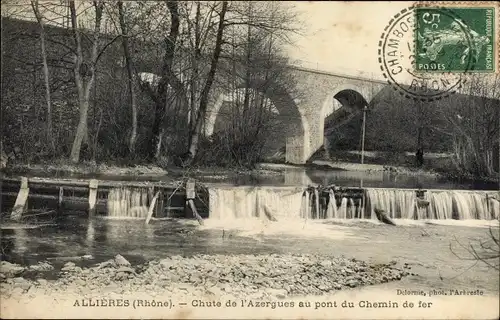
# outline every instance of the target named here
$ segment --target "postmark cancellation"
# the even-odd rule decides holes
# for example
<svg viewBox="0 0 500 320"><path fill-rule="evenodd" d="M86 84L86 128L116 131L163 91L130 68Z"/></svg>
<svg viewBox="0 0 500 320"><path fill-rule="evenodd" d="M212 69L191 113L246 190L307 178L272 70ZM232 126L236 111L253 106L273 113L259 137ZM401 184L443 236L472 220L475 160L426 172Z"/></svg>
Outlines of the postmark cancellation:
<svg viewBox="0 0 500 320"><path fill-rule="evenodd" d="M395 89L407 97L425 101L437 100L461 90L469 74L478 73L494 74L499 72L499 31L498 25L499 3L487 2L418 2L394 15L384 29L379 40L378 60L383 76Z"/></svg>
<svg viewBox="0 0 500 320"><path fill-rule="evenodd" d="M467 6L457 3L445 4L439 6L431 4L417 5L415 9L415 70L429 72L494 72L498 70L498 40L496 27L498 4L478 3L472 3Z"/></svg>

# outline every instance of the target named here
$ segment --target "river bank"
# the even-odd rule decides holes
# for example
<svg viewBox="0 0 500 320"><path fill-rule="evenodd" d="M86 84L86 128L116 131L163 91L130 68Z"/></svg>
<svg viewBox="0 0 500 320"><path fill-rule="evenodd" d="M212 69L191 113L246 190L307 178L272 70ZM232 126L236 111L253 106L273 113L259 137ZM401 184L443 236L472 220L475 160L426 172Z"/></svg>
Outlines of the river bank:
<svg viewBox="0 0 500 320"><path fill-rule="evenodd" d="M78 267L75 262L68 262L63 265L56 280L33 279L18 277L23 274L41 274L55 269L50 263L44 262L26 267L3 261L0 267L2 296L6 298L18 298L23 295L34 296L39 293L76 292L86 298L93 294L99 294L103 292L113 292L121 294L129 294L145 288L157 294L167 291L182 291L197 296L208 294L218 298L224 294L231 293L235 298L268 299L311 294L317 295L338 290L395 281L411 274L409 265L395 266L396 262L389 264L369 264L363 261L352 259L313 255L270 254L272 255L197 255L190 257L173 256L134 266L120 255L91 267Z"/></svg>
<svg viewBox="0 0 500 320"><path fill-rule="evenodd" d="M305 165L296 165L273 163L261 163L257 164L257 168L262 168L278 170L281 169L301 167L315 168L329 170L338 170L364 172L387 172L395 174L400 174L423 175L438 177L439 173L427 169L415 168L411 168L403 166L395 166L376 164L364 164L353 162L323 160L322 160L315 160L310 163Z"/></svg>
<svg viewBox="0 0 500 320"><path fill-rule="evenodd" d="M258 168L254 169L236 168L219 168L215 167L207 168L202 167L198 168L184 168L174 167L165 168L152 164L118 165L112 164L83 162L79 164L70 164L66 163L56 164L49 163L29 164L21 163L13 164L11 163L6 167L2 169L3 174L18 175L24 174L28 175L51 176L55 176L59 177L66 176L70 177L93 176L126 177L135 177L155 179L167 179L165 178L177 179L185 177L196 176L217 179L224 179L233 175L259 175L266 176L280 174L280 169L270 169Z"/></svg>
<svg viewBox="0 0 500 320"><path fill-rule="evenodd" d="M350 187L362 185L369 187L373 187L441 189L483 189L494 190L498 189L498 182L490 179L482 180L453 176L446 172L440 173L431 169L375 164L363 164L346 161L337 161L315 160L310 163L302 165L278 163L257 163L254 169L244 168L204 167L187 168L171 167L165 168L151 164L100 164L85 162L76 165L65 162L31 164L21 163L11 163L1 171L4 175L15 176L23 175L29 176L83 179L150 181L177 182L192 178L203 183L227 183L237 185L305 185L331 184Z"/></svg>
<svg viewBox="0 0 500 320"><path fill-rule="evenodd" d="M241 318L251 312L252 317L321 318L397 318L409 312L401 306L407 300L417 305L421 301L434 303L433 309L415 308L408 315L429 318L492 318L498 310L498 273L483 264L468 260L467 251L458 244L475 245L488 236L490 227L498 228L498 224L458 221L453 225L413 223L398 220L398 226L388 226L372 221L303 221L299 224L266 222L265 225L206 220L205 226L198 226L195 220L155 220L147 226L135 220L102 219L81 219L81 225L70 221L57 232L50 232L50 227L43 229L14 230L2 236L16 245L9 256L22 255L21 265L2 264L2 318L47 317L104 317L108 318L139 317L201 318L216 317ZM255 307L238 308L193 306L193 300L206 302L249 301L290 302L311 301L311 308ZM316 302L352 301L357 304L362 300L374 302L397 301L400 309L362 308L314 308ZM104 308L95 306L96 302L105 304L118 303L116 299L129 300L130 307ZM452 296L428 296L432 290L439 292L454 290L471 292ZM171 308L144 306L144 300L157 303L169 301L175 305ZM398 294L398 290L423 292L427 295ZM143 301L140 308L132 307L139 299ZM40 308L26 308L27 303Z"/></svg>

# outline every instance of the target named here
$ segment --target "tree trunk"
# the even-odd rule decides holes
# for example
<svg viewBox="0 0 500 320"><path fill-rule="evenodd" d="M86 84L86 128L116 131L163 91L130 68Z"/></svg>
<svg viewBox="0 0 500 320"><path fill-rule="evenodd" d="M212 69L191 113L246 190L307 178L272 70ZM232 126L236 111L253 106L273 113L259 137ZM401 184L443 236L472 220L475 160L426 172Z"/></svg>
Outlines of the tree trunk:
<svg viewBox="0 0 500 320"><path fill-rule="evenodd" d="M78 163L80 158L80 152L82 144L87 134L87 129L88 112L90 96L90 91L94 82L95 76L95 70L98 56L97 52L98 44L101 22L103 6L103 2L94 2L95 12L95 26L91 60L90 64L85 62L82 47L80 34L77 23L77 15L74 1L69 1L72 30L76 46L74 70L75 82L78 91L79 109L79 121L71 151L70 158L71 162Z"/></svg>
<svg viewBox="0 0 500 320"><path fill-rule="evenodd" d="M197 112L195 129L190 136L189 143L189 148L185 165L190 165L196 156L198 148L199 140L205 117L207 108L209 95L215 76L222 47L224 29L225 25L225 15L227 10L228 2L223 0L220 14L220 18L217 31L216 42L211 62L210 69L208 73L206 81L200 96L200 104Z"/></svg>
<svg viewBox="0 0 500 320"><path fill-rule="evenodd" d="M195 22L195 32L194 55L192 63L192 73L190 87L190 102L189 119L188 128L189 132L193 132L195 125L194 117L196 113L197 93L197 83L199 80L198 70L199 66L198 66L200 58L200 50L201 52L200 44L201 40L200 23L201 16L200 3L198 0L197 2Z"/></svg>
<svg viewBox="0 0 500 320"><path fill-rule="evenodd" d="M84 97L82 101L79 102L79 121L76 132L73 144L71 151L71 163L77 163L79 162L81 146L86 134L87 128L87 120L89 103L87 98L86 102ZM83 98L78 98L81 99Z"/></svg>
<svg viewBox="0 0 500 320"><path fill-rule="evenodd" d="M418 120L417 127L417 143L416 160L416 164L419 168L423 165L424 161L423 140L424 121L424 117L426 116L424 113L422 102L417 102L417 122Z"/></svg>
<svg viewBox="0 0 500 320"><path fill-rule="evenodd" d="M167 1L167 6L170 13L171 23L169 34L165 41L166 51L163 59L162 76L157 89L157 97L155 101L155 116L152 128L152 136L149 142L148 151L148 156L149 160L154 160L159 154L158 148L161 144L162 132L161 128L165 112L167 100L168 88L169 85L177 90L181 89L182 84L176 77L172 69L176 43L179 33L180 20L179 16L178 3L175 1ZM178 92L184 97L183 92Z"/></svg>
<svg viewBox="0 0 500 320"><path fill-rule="evenodd" d="M248 3L248 18L249 22L247 26L247 39L246 54L245 69L246 67L245 74L245 80L244 78L245 86L243 106L243 123L247 122L248 111L250 102L250 84L251 70L250 70L252 54L251 49L251 27L252 17L251 19L252 11L252 3L250 0ZM242 135L245 136L246 134L246 126L245 125L241 126L242 131L243 129Z"/></svg>
<svg viewBox="0 0 500 320"><path fill-rule="evenodd" d="M40 28L40 42L42 58L44 76L44 80L46 92L46 96L47 114L46 112L47 129L46 133L49 146L53 155L55 152L55 144L53 139L52 116L51 94L50 91L49 72L47 59L44 24L42 16L39 10L38 0L32 0L31 5Z"/></svg>
<svg viewBox="0 0 500 320"><path fill-rule="evenodd" d="M136 96L134 88L133 77L132 59L130 53L128 41L128 33L125 22L123 7L123 2L118 0L119 19L122 35L122 43L126 64L128 80L128 84L132 114L132 122L131 120L132 127L131 134L129 140L129 151L132 156L135 152L135 147L137 135L137 113Z"/></svg>
<svg viewBox="0 0 500 320"><path fill-rule="evenodd" d="M423 129L420 125L417 130L418 130L417 135L417 144L416 159L416 163L418 167L421 167L423 165L424 161L424 154L422 144L422 131Z"/></svg>

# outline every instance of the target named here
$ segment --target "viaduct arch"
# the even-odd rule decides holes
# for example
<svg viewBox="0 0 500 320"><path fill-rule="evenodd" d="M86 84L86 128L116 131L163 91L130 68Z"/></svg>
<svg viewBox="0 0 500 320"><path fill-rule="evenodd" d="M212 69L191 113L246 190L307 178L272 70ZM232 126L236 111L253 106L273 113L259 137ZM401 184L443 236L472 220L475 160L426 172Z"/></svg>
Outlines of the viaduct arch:
<svg viewBox="0 0 500 320"><path fill-rule="evenodd" d="M266 87L258 83L253 83L250 89L257 90L271 100L286 124L277 129L286 139L286 153L285 158L288 163L301 164L306 163L313 153L323 146L325 133L324 128L325 119L329 118L355 114L361 111L365 105L369 105L373 98L386 86L385 82L375 80L359 78L296 67L290 67L290 71L296 80L300 96L293 98L288 91L284 88L270 86ZM213 98L208 108L204 131L206 136L211 136L214 132L216 120L225 101L231 101L230 92L216 89L213 92ZM244 88L241 84L238 88Z"/></svg>

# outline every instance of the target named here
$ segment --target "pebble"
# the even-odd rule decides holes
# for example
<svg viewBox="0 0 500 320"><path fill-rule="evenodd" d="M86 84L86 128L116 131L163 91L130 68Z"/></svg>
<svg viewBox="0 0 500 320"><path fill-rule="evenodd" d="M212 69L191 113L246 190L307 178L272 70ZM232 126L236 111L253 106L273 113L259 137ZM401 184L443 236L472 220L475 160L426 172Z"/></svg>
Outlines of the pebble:
<svg viewBox="0 0 500 320"><path fill-rule="evenodd" d="M331 267L332 263L331 261L325 260L321 262L321 266L326 268Z"/></svg>
<svg viewBox="0 0 500 320"><path fill-rule="evenodd" d="M149 293L166 291L179 292L183 288L186 295L190 296L199 291L200 295L221 296L233 295L242 298L257 298L266 297L276 299L283 299L291 295L306 295L315 294L319 295L338 290L398 280L410 274L404 266L400 270L392 263L373 266L362 261L340 257L328 258L324 256L283 254L285 255L242 255L234 256L212 255L200 255L188 258L177 256L153 261L134 267L121 255L117 255L114 259L89 268L81 268L70 262L63 267L72 272L62 272L58 280L49 282L43 279L35 280L40 292L70 290L87 294L91 292L119 293L124 291L133 292L144 290ZM17 292L25 292L33 287L30 281L19 277L6 279L2 283L12 289L18 288Z"/></svg>
<svg viewBox="0 0 500 320"><path fill-rule="evenodd" d="M1 261L0 264L0 274L2 274L2 278L10 278L20 274L26 269L18 264L14 264L6 261Z"/></svg>
<svg viewBox="0 0 500 320"><path fill-rule="evenodd" d="M124 258L124 257L119 254L115 256L114 260L117 265L122 266L131 266L130 262Z"/></svg>
<svg viewBox="0 0 500 320"><path fill-rule="evenodd" d="M125 272L117 272L117 274L115 276L115 280L120 281L127 279L128 279L128 274Z"/></svg>
<svg viewBox="0 0 500 320"><path fill-rule="evenodd" d="M50 263L46 262L40 262L39 264L30 266L28 269L34 271L50 271L54 269L54 268Z"/></svg>

